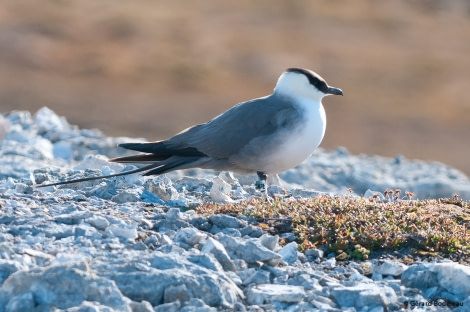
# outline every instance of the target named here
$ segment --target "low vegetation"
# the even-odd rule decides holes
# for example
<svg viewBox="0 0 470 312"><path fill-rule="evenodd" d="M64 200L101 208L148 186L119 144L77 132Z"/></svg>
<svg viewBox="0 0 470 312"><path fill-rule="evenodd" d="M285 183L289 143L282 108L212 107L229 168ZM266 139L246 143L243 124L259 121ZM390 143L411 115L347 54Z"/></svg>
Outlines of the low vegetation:
<svg viewBox="0 0 470 312"><path fill-rule="evenodd" d="M386 190L386 201L380 201L376 198L353 198L352 196L334 197L324 195L319 197L299 200L286 201L276 200L272 202L255 199L238 204L206 204L195 209L200 213L221 213L246 216L254 219L257 224L272 234L281 234L285 232L295 233L300 250L315 248L322 248L329 252L334 252L339 260L350 259L368 259L370 252L381 251L411 250L415 254L428 256L456 254L466 257L470 254L470 205L456 197L450 199L428 200L403 200L398 198L399 190L393 191ZM412 197L412 193L407 193L408 198Z"/></svg>

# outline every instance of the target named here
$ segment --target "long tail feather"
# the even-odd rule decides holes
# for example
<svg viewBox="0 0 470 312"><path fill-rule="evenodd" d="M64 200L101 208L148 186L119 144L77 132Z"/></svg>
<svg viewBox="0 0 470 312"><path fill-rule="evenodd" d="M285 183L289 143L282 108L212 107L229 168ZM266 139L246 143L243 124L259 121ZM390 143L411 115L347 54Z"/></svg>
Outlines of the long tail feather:
<svg viewBox="0 0 470 312"><path fill-rule="evenodd" d="M181 158L177 158L170 162L162 166L156 168L145 173L144 176L155 175L159 175L170 171L189 168L194 167L194 163L200 159L200 157L183 157Z"/></svg>
<svg viewBox="0 0 470 312"><path fill-rule="evenodd" d="M151 162L162 161L168 158L170 156L158 156L154 154L143 154L139 155L127 156L115 158L109 160L110 162L127 163L138 163Z"/></svg>
<svg viewBox="0 0 470 312"><path fill-rule="evenodd" d="M129 143L119 144L119 146L128 149L142 152L146 153L150 153L155 155L155 157L159 157L182 156L189 156L187 157L196 156L203 157L208 155L201 152L195 147L169 147L165 140L160 142L140 143Z"/></svg>
<svg viewBox="0 0 470 312"><path fill-rule="evenodd" d="M82 178L78 179L52 183L47 184L35 185L35 188L40 188L50 186L54 186L82 182L95 180L100 179L104 179L109 178L126 175L130 174L137 173L152 169L158 167L163 166L163 164L155 163L150 165L146 166L133 170L118 173L114 174L95 177Z"/></svg>

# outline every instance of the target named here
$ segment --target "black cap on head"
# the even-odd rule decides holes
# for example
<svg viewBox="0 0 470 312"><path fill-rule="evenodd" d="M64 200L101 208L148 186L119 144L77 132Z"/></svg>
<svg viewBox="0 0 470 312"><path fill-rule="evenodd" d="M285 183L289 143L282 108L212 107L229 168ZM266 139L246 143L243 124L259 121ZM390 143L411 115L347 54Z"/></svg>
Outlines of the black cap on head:
<svg viewBox="0 0 470 312"><path fill-rule="evenodd" d="M317 89L325 94L328 94L343 95L342 91L341 90L337 88L329 87L324 79L314 72L306 69L298 68L289 68L285 71L288 72L293 72L302 74L306 76L309 81L311 85L315 86Z"/></svg>
<svg viewBox="0 0 470 312"><path fill-rule="evenodd" d="M317 74L311 71L306 69L296 68L289 68L285 71L288 72L293 72L302 74L306 76L310 83L323 93L327 93L328 91L328 86L324 79L322 78Z"/></svg>

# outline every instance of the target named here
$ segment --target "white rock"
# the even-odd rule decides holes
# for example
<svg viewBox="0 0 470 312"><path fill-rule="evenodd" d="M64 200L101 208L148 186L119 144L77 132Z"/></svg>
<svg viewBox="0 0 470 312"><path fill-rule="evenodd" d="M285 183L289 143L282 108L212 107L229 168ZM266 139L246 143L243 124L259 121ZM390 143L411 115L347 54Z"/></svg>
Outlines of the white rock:
<svg viewBox="0 0 470 312"><path fill-rule="evenodd" d="M260 244L272 251L275 249L279 241L279 237L280 236L276 235L273 236L268 234L264 234L259 238Z"/></svg>
<svg viewBox="0 0 470 312"><path fill-rule="evenodd" d="M93 216L89 218L85 220L85 221L99 230L104 230L110 225L109 221L105 218L100 216Z"/></svg>
<svg viewBox="0 0 470 312"><path fill-rule="evenodd" d="M137 232L137 226L135 223L131 223L127 224L123 222L119 223L121 224L113 224L108 227L107 231L111 232L111 233L120 238L129 239L136 239L138 235Z"/></svg>
<svg viewBox="0 0 470 312"><path fill-rule="evenodd" d="M178 220L182 218L182 215L179 208L171 208L167 211L166 215L166 219L171 221Z"/></svg>
<svg viewBox="0 0 470 312"><path fill-rule="evenodd" d="M121 203L136 202L140 201L142 193L142 189L134 188L130 189L126 189L111 197L112 202Z"/></svg>
<svg viewBox="0 0 470 312"><path fill-rule="evenodd" d="M132 312L154 312L154 310L152 306L149 302L144 300L144 301L139 302L135 302L133 301L129 303L130 309L131 307Z"/></svg>
<svg viewBox="0 0 470 312"><path fill-rule="evenodd" d="M159 176L156 178L147 180L144 185L144 188L150 192L156 194L162 201L176 200L179 198L179 194L173 186L172 181L168 177L164 176Z"/></svg>
<svg viewBox="0 0 470 312"><path fill-rule="evenodd" d="M423 290L433 287L438 286L437 273L430 270L429 268L429 264L419 264L415 265L412 265L406 270L402 273L401 278L401 283L406 287L413 288L417 288Z"/></svg>
<svg viewBox="0 0 470 312"><path fill-rule="evenodd" d="M172 240L171 239L168 235L159 233L156 233L157 238L158 237L160 245L170 245L172 244Z"/></svg>
<svg viewBox="0 0 470 312"><path fill-rule="evenodd" d="M213 254L216 259L217 259L224 269L225 270L231 271L235 271L236 270L235 266L231 260L224 247L221 243L217 241L210 237L209 237L201 250L201 252L205 253L209 253Z"/></svg>
<svg viewBox="0 0 470 312"><path fill-rule="evenodd" d="M18 311L34 311L36 306L33 293L28 291L29 292L20 293L22 294L12 296L8 302L5 308L5 311L9 312Z"/></svg>
<svg viewBox="0 0 470 312"><path fill-rule="evenodd" d="M189 227L191 228L186 228L180 229L177 233L174 238L175 241L180 242L181 242L188 245L193 246L199 243L204 237L204 236L199 230Z"/></svg>
<svg viewBox="0 0 470 312"><path fill-rule="evenodd" d="M470 296L470 267L456 263L435 263L430 266L430 271L437 273L437 280L439 285L451 293L457 296L460 300L464 300Z"/></svg>
<svg viewBox="0 0 470 312"><path fill-rule="evenodd" d="M278 253L281 255L283 261L289 264L294 264L297 260L297 254L298 244L295 242L291 242L283 247Z"/></svg>
<svg viewBox="0 0 470 312"><path fill-rule="evenodd" d="M372 274L371 279L374 281L379 281L383 280L383 278L382 274L375 272L373 273Z"/></svg>
<svg viewBox="0 0 470 312"><path fill-rule="evenodd" d="M327 268L332 269L336 267L336 260L335 258L331 258L327 260L325 260L322 264Z"/></svg>
<svg viewBox="0 0 470 312"><path fill-rule="evenodd" d="M332 309L336 307L336 303L331 300L330 298L324 296L320 296L320 295L314 292L309 292L308 295L308 301L312 303L312 305L318 309L327 311Z"/></svg>
<svg viewBox="0 0 470 312"><path fill-rule="evenodd" d="M245 290L245 293L248 304L253 305L259 305L267 303L275 302L296 303L301 302L305 296L305 292L303 288L304 287L288 285L266 284L261 284L250 287Z"/></svg>
<svg viewBox="0 0 470 312"><path fill-rule="evenodd" d="M42 107L42 108L38 110L34 116L34 120L35 122L41 130L65 130L69 126L67 122L64 117L60 117L54 112L50 109L46 107Z"/></svg>
<svg viewBox="0 0 470 312"><path fill-rule="evenodd" d="M253 274L249 276L245 279L243 280L243 284L245 285L254 284L266 284L270 282L270 273L267 271L260 270L256 270Z"/></svg>
<svg viewBox="0 0 470 312"><path fill-rule="evenodd" d="M157 312L176 312L180 311L180 309L181 303L178 301L174 301L174 302L162 304L155 306L154 311Z"/></svg>
<svg viewBox="0 0 470 312"><path fill-rule="evenodd" d="M32 144L37 151L41 153L42 157L46 158L47 159L54 159L53 151L53 147L52 143L48 140L41 137L37 137L33 140L35 141Z"/></svg>
<svg viewBox="0 0 470 312"><path fill-rule="evenodd" d="M65 265L54 266L43 268L35 268L31 270L14 272L1 286L8 304L11 308L9 311L29 311L27 310L19 310L11 309L14 307L26 307L29 303L30 293L33 295L35 304L40 303L45 307L49 306L61 309L66 309L80 305L84 301L94 301L98 302L102 305L120 311L130 311L127 301L119 289L113 281L103 277L98 277L94 274L88 271L88 265L85 264L77 266ZM18 302L17 298L25 299L25 303Z"/></svg>
<svg viewBox="0 0 470 312"><path fill-rule="evenodd" d="M308 257L315 259L320 258L320 259L323 258L324 254L324 251L319 249L309 249L305 251L305 255Z"/></svg>
<svg viewBox="0 0 470 312"><path fill-rule="evenodd" d="M351 275L350 275L349 279L354 281L365 282L371 282L373 281L369 278L361 274L356 271L356 272Z"/></svg>
<svg viewBox="0 0 470 312"><path fill-rule="evenodd" d="M209 221L214 225L220 228L236 228L236 229L244 227L247 225L247 222L238 218L223 214L215 214L217 215L212 215L209 217Z"/></svg>
<svg viewBox="0 0 470 312"><path fill-rule="evenodd" d="M228 235L222 234L218 234L218 241L221 242L233 260L234 259L242 259L249 263L263 262L268 264L272 266L277 266L281 261L281 256L277 253L271 251L257 242L251 240L247 241L240 238L235 238Z"/></svg>
<svg viewBox="0 0 470 312"><path fill-rule="evenodd" d="M376 261L372 261L372 264L370 269L371 273L377 273L383 275L390 275L396 277L401 275L408 267L408 266L402 263L395 261L386 260L382 262Z"/></svg>
<svg viewBox="0 0 470 312"><path fill-rule="evenodd" d="M231 186L226 182L219 177L216 177L213 182L210 192L211 199L215 202L219 203L228 202L233 202L233 201L228 195L231 191Z"/></svg>
<svg viewBox="0 0 470 312"><path fill-rule="evenodd" d="M331 294L335 300L342 308L353 307L359 310L367 306L377 306L375 305L387 306L391 303L397 302L397 297L393 289L387 286L368 283L360 283L351 287L339 286L341 287L332 287Z"/></svg>
<svg viewBox="0 0 470 312"><path fill-rule="evenodd" d="M184 284L179 284L181 285L171 285L164 289L163 301L166 303L177 301L177 300L183 303L187 303L191 298L187 288Z"/></svg>
<svg viewBox="0 0 470 312"><path fill-rule="evenodd" d="M238 183L238 180L234 177L233 173L227 171L223 171L217 176L221 179L229 184L233 184Z"/></svg>
<svg viewBox="0 0 470 312"><path fill-rule="evenodd" d="M0 259L0 286L6 278L13 273L17 271L23 269L27 269L18 262L12 260Z"/></svg>

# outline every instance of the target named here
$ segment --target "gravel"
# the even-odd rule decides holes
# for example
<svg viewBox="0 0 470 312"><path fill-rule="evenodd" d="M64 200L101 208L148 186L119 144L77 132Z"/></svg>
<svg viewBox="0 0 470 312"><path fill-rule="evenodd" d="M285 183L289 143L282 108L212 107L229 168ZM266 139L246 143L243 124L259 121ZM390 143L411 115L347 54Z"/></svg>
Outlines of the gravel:
<svg viewBox="0 0 470 312"><path fill-rule="evenodd" d="M123 156L127 152L115 146L119 143L144 140L127 138L109 138L97 130L78 129L45 107L33 115L24 111L16 111L0 116L0 311L234 311L396 311L404 309L419 311L470 311L470 267L447 260L421 261L405 264L395 259L341 262L319 250L298 251L297 243L285 236L286 246L279 246L280 237L266 234L246 218L226 215L201 216L189 208L205 202L234 202L259 196L253 185L256 176L242 176L198 170L187 170L156 177L133 175L61 186L36 189L32 185L81 177L115 173L136 167L107 162L107 157ZM332 151L318 150L303 164L280 175L281 187L271 180L270 193L281 193L285 188L289 196L295 198L316 196L322 192L344 195L350 187L356 195L365 195L388 188L414 192L416 198L452 197L456 192L465 200L470 200L470 181L463 173L439 163L365 155L350 155L343 147Z"/></svg>

